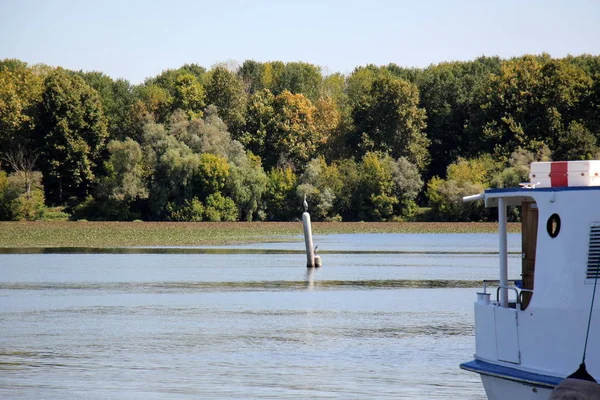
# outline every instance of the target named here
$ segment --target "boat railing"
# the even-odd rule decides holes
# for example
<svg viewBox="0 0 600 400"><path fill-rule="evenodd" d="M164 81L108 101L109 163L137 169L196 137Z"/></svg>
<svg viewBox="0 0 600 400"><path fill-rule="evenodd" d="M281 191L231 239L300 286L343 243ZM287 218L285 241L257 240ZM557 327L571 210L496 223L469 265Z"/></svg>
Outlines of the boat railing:
<svg viewBox="0 0 600 400"><path fill-rule="evenodd" d="M525 289L521 288L519 293L520 301L521 305L524 301L523 300L523 295L526 293L533 293L533 290L527 289Z"/></svg>
<svg viewBox="0 0 600 400"><path fill-rule="evenodd" d="M496 304L500 304L500 290L503 289L513 290L515 294L515 301L513 302L508 301L509 307L507 308L515 308L518 310L520 310L521 303L520 298L519 291L516 287L512 286L508 286L500 285L497 287L496 294Z"/></svg>
<svg viewBox="0 0 600 400"><path fill-rule="evenodd" d="M478 301L482 301L486 303L490 303L496 306L500 306L500 289L506 289L515 293L515 299L508 302L508 308L514 308L520 311L523 300L524 293L533 293L533 290L523 289L521 280L512 280L512 285L500 285L500 280L483 280L483 292L478 294ZM496 287L496 297L495 301L489 301L490 293L487 292L489 286Z"/></svg>

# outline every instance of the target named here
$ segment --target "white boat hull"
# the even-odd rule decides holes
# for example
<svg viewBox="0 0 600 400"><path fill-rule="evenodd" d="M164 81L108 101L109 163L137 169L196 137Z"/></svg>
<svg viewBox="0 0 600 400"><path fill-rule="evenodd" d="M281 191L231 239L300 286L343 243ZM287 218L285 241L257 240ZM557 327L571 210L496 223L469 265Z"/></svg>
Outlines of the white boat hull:
<svg viewBox="0 0 600 400"><path fill-rule="evenodd" d="M535 386L493 376L481 375L481 377L487 396L489 400L547 400L550 396L553 389Z"/></svg>

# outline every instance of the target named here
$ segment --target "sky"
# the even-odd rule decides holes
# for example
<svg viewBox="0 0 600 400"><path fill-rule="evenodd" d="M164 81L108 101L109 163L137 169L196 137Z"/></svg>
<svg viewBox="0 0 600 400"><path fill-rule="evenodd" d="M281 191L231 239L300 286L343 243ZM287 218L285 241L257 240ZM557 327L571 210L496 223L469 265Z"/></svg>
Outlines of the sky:
<svg viewBox="0 0 600 400"><path fill-rule="evenodd" d="M397 1L379 0L303 0L250 0L202 0L0 0L0 59L16 58L31 64L43 63L75 70L100 71L114 78L124 78L136 85L164 70L177 68L187 63L195 63L208 68L220 62L267 61L303 61L321 66L325 74L337 72L348 74L356 67L369 64L382 65L393 63L406 67L424 67L445 61L471 60L483 55L509 58L526 54L548 53L555 58L584 53L600 55L600 0L464 0Z"/></svg>

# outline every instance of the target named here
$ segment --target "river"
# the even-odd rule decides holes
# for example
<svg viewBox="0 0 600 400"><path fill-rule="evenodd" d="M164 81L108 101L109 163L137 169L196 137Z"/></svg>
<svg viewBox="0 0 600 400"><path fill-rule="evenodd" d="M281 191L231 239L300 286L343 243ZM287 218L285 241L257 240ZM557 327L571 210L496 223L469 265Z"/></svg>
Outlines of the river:
<svg viewBox="0 0 600 400"><path fill-rule="evenodd" d="M474 352L473 304L482 279L497 279L497 236L493 234L353 234L314 236L324 265L317 271L307 271L301 236L285 242L191 248L115 249L98 254L76 249L4 251L0 255L0 398L15 399L171 399L190 398L220 399L315 398L486 399L479 377L459 369L459 363L471 360ZM509 236L509 279L519 279L520 234Z"/></svg>

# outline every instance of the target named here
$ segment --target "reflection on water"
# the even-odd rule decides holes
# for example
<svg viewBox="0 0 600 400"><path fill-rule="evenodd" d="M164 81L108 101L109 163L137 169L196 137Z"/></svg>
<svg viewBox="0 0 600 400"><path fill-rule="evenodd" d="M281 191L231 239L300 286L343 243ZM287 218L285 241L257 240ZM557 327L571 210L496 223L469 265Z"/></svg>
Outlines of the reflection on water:
<svg viewBox="0 0 600 400"><path fill-rule="evenodd" d="M122 254L37 253L0 255L0 398L309 398L374 398L485 399L478 376L459 370L458 364L471 358L474 349L472 303L481 280L496 278L495 256L487 235L333 235L319 238L324 267L307 270L301 242L258 244L219 249L182 249ZM516 278L518 255L510 256L512 278ZM436 242L444 249L436 253ZM457 244L453 254L451 241Z"/></svg>
<svg viewBox="0 0 600 400"><path fill-rule="evenodd" d="M316 268L307 268L306 273L306 280L305 278L306 283L306 287L310 290L314 290L314 281L316 272Z"/></svg>

